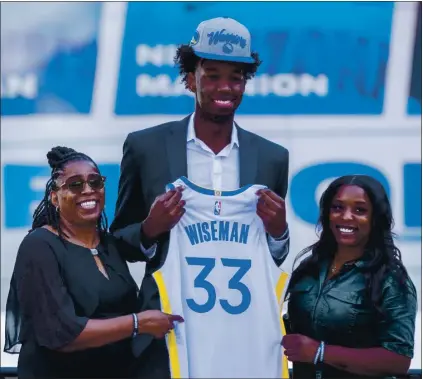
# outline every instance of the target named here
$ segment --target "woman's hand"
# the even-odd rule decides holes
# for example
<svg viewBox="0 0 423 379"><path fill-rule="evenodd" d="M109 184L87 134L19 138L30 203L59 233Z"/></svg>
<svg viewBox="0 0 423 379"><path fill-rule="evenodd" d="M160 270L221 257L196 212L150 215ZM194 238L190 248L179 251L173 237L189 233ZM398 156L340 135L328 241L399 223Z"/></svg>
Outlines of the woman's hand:
<svg viewBox="0 0 423 379"><path fill-rule="evenodd" d="M314 363L314 359L318 348L321 343L308 337L300 334L288 334L283 337L282 341L282 345L285 350L284 354L286 355L289 361L294 362Z"/></svg>
<svg viewBox="0 0 423 379"><path fill-rule="evenodd" d="M168 332L174 328L174 322L184 322L184 320L181 316L168 314L162 312L157 310L148 310L143 312L138 313L138 332L152 335L156 338L163 338Z"/></svg>

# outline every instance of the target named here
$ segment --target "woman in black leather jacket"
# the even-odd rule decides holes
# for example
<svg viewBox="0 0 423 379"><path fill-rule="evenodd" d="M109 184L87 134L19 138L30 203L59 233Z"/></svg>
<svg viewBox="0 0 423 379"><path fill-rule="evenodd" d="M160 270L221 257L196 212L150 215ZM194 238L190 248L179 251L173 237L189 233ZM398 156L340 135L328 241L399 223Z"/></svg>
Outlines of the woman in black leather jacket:
<svg viewBox="0 0 423 379"><path fill-rule="evenodd" d="M319 225L321 229L320 238L316 243L302 251L297 259L311 252L293 272L287 293L288 303L289 334L284 337L282 342L287 358L293 362L294 379L321 378L335 378L382 377L407 374L413 354L417 304L416 290L401 260L401 253L394 243L391 230L393 223L391 207L383 186L373 178L361 175L341 177L332 182L321 197Z"/></svg>

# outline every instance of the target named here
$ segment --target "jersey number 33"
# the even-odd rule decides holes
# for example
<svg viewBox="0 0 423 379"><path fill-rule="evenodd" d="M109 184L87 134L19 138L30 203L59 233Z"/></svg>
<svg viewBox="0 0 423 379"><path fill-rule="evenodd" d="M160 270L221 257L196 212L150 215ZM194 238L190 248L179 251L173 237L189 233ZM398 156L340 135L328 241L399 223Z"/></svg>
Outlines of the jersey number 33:
<svg viewBox="0 0 423 379"><path fill-rule="evenodd" d="M215 307L217 299L216 290L214 285L207 278L217 264L232 268L239 268L229 281L227 285L230 290L238 291L241 295L241 302L238 304L230 304L228 300L224 299L219 299L219 304L227 313L235 315L245 312L251 304L251 293L249 289L241 280L251 268L251 259L242 259L222 258L216 262L216 258L194 257L186 257L187 264L191 266L201 266L202 268L194 281L194 287L204 289L207 293L207 299L205 303L199 304L192 298L186 299L186 303L191 310L198 313L206 313L210 311Z"/></svg>

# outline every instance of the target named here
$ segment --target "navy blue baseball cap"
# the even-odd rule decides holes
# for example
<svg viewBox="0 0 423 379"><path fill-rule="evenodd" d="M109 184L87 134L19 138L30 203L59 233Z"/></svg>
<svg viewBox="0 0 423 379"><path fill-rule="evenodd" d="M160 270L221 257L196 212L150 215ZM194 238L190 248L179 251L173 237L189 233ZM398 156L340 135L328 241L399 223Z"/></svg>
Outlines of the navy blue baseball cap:
<svg viewBox="0 0 423 379"><path fill-rule="evenodd" d="M225 17L219 17L201 22L198 26L191 40L190 45L198 57L206 59L226 61L246 63L254 63L254 59L251 56L251 37L250 33L246 27L237 21L233 19Z"/></svg>

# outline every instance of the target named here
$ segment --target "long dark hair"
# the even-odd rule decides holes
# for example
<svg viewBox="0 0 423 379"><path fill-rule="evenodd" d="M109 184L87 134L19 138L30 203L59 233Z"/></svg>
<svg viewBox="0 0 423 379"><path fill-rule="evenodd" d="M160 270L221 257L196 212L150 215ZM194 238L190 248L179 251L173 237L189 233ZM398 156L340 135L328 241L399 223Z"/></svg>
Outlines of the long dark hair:
<svg viewBox="0 0 423 379"><path fill-rule="evenodd" d="M307 254L311 252L310 256L304 259L293 272L287 293L289 297L289 290L302 278L307 275L316 276L323 261L333 259L337 249L337 243L329 225L329 215L333 199L342 185L354 185L362 188L370 199L373 209L371 231L365 250L364 256L366 264L362 267L370 297L373 304L379 304L384 280L387 274L392 274L404 288L408 277L407 271L402 262L400 250L394 244L392 228L394 224L390 203L384 187L374 178L364 175L347 175L333 181L322 195L320 201L320 213L317 228L320 234L318 241L302 250L295 259L294 265Z"/></svg>
<svg viewBox="0 0 423 379"><path fill-rule="evenodd" d="M33 221L31 231L42 226L47 225L51 226L58 231L60 237L63 238L63 234L60 223L60 211L54 207L51 201L51 192L58 189L56 181L63 172L65 166L71 162L78 161L88 161L94 165L98 172L100 171L96 163L88 156L84 154L67 147L57 146L50 150L47 155L48 162L52 170L51 172L51 176L47 182L44 196L40 203L34 212L33 217ZM108 231L108 221L104 209L97 223L98 230L103 234Z"/></svg>

